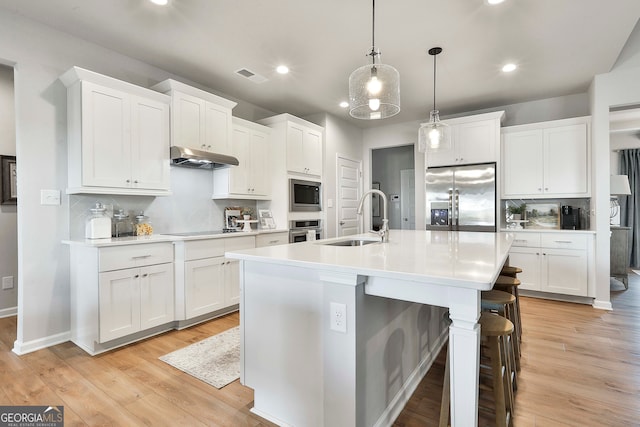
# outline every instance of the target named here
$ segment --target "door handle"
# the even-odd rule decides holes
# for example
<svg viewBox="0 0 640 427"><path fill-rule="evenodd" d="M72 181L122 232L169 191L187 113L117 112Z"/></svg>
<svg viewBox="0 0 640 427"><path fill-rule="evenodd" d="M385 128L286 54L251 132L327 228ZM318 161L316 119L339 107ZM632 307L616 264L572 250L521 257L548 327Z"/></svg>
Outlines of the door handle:
<svg viewBox="0 0 640 427"><path fill-rule="evenodd" d="M448 192L448 217L447 222L448 220L448 226L452 226L453 206L453 191L450 189Z"/></svg>
<svg viewBox="0 0 640 427"><path fill-rule="evenodd" d="M460 225L459 224L459 201L460 199L459 190L455 190L455 208L456 212L455 214L456 226Z"/></svg>

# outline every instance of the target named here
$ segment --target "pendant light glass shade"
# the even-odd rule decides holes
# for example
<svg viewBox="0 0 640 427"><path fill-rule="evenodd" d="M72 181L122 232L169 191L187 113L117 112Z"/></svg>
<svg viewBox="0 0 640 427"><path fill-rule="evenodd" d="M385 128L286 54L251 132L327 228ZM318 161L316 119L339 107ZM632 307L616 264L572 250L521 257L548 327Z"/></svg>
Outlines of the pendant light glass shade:
<svg viewBox="0 0 640 427"><path fill-rule="evenodd" d="M440 121L439 112L436 108L436 56L442 52L442 48L438 47L430 48L428 52L434 59L433 109L430 113L430 121L427 123L423 123L419 129L418 142L418 152L434 152L451 150L451 138L449 125Z"/></svg>
<svg viewBox="0 0 640 427"><path fill-rule="evenodd" d="M354 118L367 120L384 119L398 114L400 110L400 100L399 73L395 68L389 65L379 63L380 51L375 48L375 0L373 0L372 15L372 48L368 54L371 58L371 63L361 67L352 72L349 78L349 95L350 109L349 114Z"/></svg>
<svg viewBox="0 0 640 427"><path fill-rule="evenodd" d="M419 131L418 148L419 152L433 152L449 150L451 147L451 143L450 126L440 121L439 116L439 111L433 109L430 113L430 122L421 124Z"/></svg>
<svg viewBox="0 0 640 427"><path fill-rule="evenodd" d="M400 100L399 73L395 68L389 65L376 63L363 66L352 72L349 78L349 91L350 115L355 118L368 120L377 119L381 119L393 116L400 112Z"/></svg>

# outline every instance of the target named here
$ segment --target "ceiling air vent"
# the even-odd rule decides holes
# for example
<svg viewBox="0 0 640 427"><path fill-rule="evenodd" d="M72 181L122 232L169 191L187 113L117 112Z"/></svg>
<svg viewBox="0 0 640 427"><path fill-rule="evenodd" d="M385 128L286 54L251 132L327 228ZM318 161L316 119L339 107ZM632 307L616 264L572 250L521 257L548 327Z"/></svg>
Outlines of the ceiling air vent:
<svg viewBox="0 0 640 427"><path fill-rule="evenodd" d="M257 84L259 84L267 81L268 79L265 77L255 73L245 68L243 68L236 71L236 74L240 75Z"/></svg>

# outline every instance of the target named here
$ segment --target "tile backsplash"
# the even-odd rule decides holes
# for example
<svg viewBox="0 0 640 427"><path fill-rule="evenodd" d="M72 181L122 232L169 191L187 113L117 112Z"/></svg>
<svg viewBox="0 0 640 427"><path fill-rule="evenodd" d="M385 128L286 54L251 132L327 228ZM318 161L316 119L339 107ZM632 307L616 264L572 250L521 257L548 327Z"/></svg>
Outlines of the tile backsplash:
<svg viewBox="0 0 640 427"><path fill-rule="evenodd" d="M164 197L109 195L69 195L69 239L80 239L84 238L86 218L90 215L89 209L95 206L96 202L102 203L107 209L110 216L114 210L122 209L132 217L142 211L147 216L154 230L154 234L197 231L218 230L224 228L224 210L226 206L246 206L255 209L255 201L247 200L212 200L213 184L211 171L172 167L171 174L172 195Z"/></svg>

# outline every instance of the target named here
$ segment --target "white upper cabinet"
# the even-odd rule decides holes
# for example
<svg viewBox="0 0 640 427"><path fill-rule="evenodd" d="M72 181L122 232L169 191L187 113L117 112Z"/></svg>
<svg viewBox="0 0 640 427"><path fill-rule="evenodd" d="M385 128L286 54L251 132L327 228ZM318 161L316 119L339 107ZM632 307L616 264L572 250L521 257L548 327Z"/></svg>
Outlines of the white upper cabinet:
<svg viewBox="0 0 640 427"><path fill-rule="evenodd" d="M213 169L213 199L219 199L233 198L240 199L258 199L262 200L270 198L269 143L271 128L234 117L233 122L232 142L233 150L231 154L239 160L239 165L230 167Z"/></svg>
<svg viewBox="0 0 640 427"><path fill-rule="evenodd" d="M445 166L497 162L500 150L500 124L504 115L503 111L496 112L445 120L443 121L451 126L451 148L448 150L426 153L426 159L427 167Z"/></svg>
<svg viewBox="0 0 640 427"><path fill-rule="evenodd" d="M309 175L315 177L321 177L323 165L323 128L317 125L289 114L282 114L271 117L259 121L259 123L266 125L273 129L272 136L274 144L284 144L286 157L286 168L288 172L299 175Z"/></svg>
<svg viewBox="0 0 640 427"><path fill-rule="evenodd" d="M548 198L563 197L590 197L590 175L589 158L590 122L589 118L577 118L502 128L503 140L502 164L503 176L503 198L516 197Z"/></svg>
<svg viewBox="0 0 640 427"><path fill-rule="evenodd" d="M232 156L232 109L238 104L221 97L185 84L172 79L168 79L155 85L151 89L171 95L172 114L171 119L171 145L186 147L199 150L213 152Z"/></svg>
<svg viewBox="0 0 640 427"><path fill-rule="evenodd" d="M169 171L169 97L153 91L79 68L74 67L60 77L68 89L68 138L69 180L68 193L152 195L168 195L170 190Z"/></svg>

